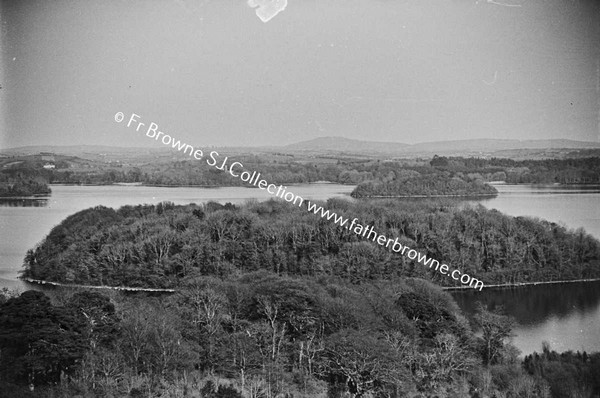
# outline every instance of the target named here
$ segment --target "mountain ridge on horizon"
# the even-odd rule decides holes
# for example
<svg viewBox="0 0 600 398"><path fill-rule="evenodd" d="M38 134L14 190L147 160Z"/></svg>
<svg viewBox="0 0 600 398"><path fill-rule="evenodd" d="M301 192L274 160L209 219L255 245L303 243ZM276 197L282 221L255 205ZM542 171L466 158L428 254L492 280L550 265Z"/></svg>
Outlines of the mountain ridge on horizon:
<svg viewBox="0 0 600 398"><path fill-rule="evenodd" d="M326 137L319 137L283 146L283 147L297 149L300 147L312 145L323 145L334 141L346 143L401 146L408 149L419 148L430 145L431 146L454 144L467 149L469 145L479 145L483 144L488 145L494 145L503 144L512 147L512 145L519 144L519 148L526 148L521 145L531 145L529 148L600 148L600 143L596 142L575 140L562 138L554 139L530 139L526 140L512 139L479 138L462 140L444 140L424 142L410 144L398 142L362 140L342 137L338 136L328 136Z"/></svg>
<svg viewBox="0 0 600 398"><path fill-rule="evenodd" d="M593 149L600 148L600 143L596 142L565 139L544 139L528 140L481 138L462 140L449 140L426 142L411 144L387 141L374 141L349 138L338 136L325 136L297 142L291 144L275 146L210 146L211 149L215 148L235 150L254 150L263 152L276 151L307 152L322 152L366 154L380 153L385 154L442 153L459 151L468 152L491 152L515 149ZM5 154L21 153L32 154L42 152L52 152L65 154L87 152L97 153L102 152L131 152L148 151L152 152L172 149L166 146L126 147L103 145L32 145L0 149L0 153Z"/></svg>

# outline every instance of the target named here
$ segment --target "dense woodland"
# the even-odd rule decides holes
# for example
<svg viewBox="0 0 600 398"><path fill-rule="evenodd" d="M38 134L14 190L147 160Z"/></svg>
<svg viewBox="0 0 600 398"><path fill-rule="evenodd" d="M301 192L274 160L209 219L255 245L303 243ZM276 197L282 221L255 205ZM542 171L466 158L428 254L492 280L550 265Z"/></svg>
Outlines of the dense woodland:
<svg viewBox="0 0 600 398"><path fill-rule="evenodd" d="M514 160L506 158L494 158L488 159L453 157L448 158L435 156L430 163L434 168L466 174L473 178L480 178L486 181L504 181L511 184L527 183L532 184L547 184L551 183L570 184L600 184L600 157L556 159L534 160Z"/></svg>
<svg viewBox="0 0 600 398"><path fill-rule="evenodd" d="M43 163L11 162L5 161L0 170L0 197L25 197L41 195L48 195L52 192L48 185L49 179L47 170L42 168Z"/></svg>
<svg viewBox="0 0 600 398"><path fill-rule="evenodd" d="M256 156L236 158L249 169L258 171L268 181L279 184L306 183L318 181L327 181L344 184L357 184L369 181L383 181L406 177L405 174L418 173L422 175L443 173L444 177L463 179L468 182L477 180L486 181L504 181L508 183L548 183L579 184L600 183L600 158L529 160L518 161L501 158L486 159L457 157L453 158L435 157L431 160L340 160L316 159L299 162L291 158L281 161L266 161ZM48 173L50 182L98 184L107 184L119 182L138 182L150 185L196 185L221 186L244 185L241 180L232 178L226 173L221 172L201 161L178 161L127 168L113 168L95 171L87 171L55 170Z"/></svg>
<svg viewBox="0 0 600 398"><path fill-rule="evenodd" d="M26 176L20 176L12 177L4 173L0 173L0 197L24 197L38 195L49 195L52 191L43 178L33 178Z"/></svg>
<svg viewBox="0 0 600 398"><path fill-rule="evenodd" d="M238 274L232 273L222 278L207 277L189 278L175 295L156 297L62 289L46 294L36 291L0 294L0 396L14 398L37 397L209 397L213 398L340 397L457 397L593 397L600 393L600 354L572 353L557 354L544 345L542 352L520 360L516 348L509 343L513 321L498 312L490 312L480 306L471 324L466 320L450 295L428 282L418 279L394 278L388 281L370 281L358 284L334 277L286 276L263 270Z"/></svg>
<svg viewBox="0 0 600 398"><path fill-rule="evenodd" d="M358 283L367 280L387 279L393 276L418 277L446 285L455 281L436 271L383 248L303 209L280 201L272 200L264 202L251 202L241 207L210 202L205 205L175 206L168 202L157 205L126 206L116 210L104 207L91 208L72 215L51 230L46 239L26 254L24 277L64 283L162 288L176 287L192 276L218 276L262 270L282 275L334 276ZM489 284L591 278L600 277L600 242L582 230L571 231L555 223L524 217L513 217L479 206L468 206L449 200L409 201L388 200L351 202L339 199L331 199L323 204L326 208L350 219L357 217L359 222L424 253Z"/></svg>
<svg viewBox="0 0 600 398"><path fill-rule="evenodd" d="M404 171L401 173L395 173L385 178L374 181L369 181L359 184L353 191L351 195L356 198L373 197L394 197L417 196L492 196L497 194L497 190L493 187L485 183L480 179L474 179L466 180L456 176L452 177L449 172L442 172L423 175L415 171L410 172Z"/></svg>
<svg viewBox="0 0 600 398"><path fill-rule="evenodd" d="M231 159L242 162L247 170L260 172L262 177L268 181L277 184L308 183L322 181L353 185L367 183L364 187L386 194L398 192L408 192L412 195L441 195L471 193L492 193L482 182L501 181L516 183L600 184L600 157L535 160L517 160L498 158L491 159L435 156L431 159L392 160L356 159L345 157L297 157L292 155L266 154L261 155L231 154ZM5 159L1 174L14 178L17 174L28 179L41 179L50 183L85 184L140 183L147 185L182 186L243 186L244 182L198 160L161 160L149 164L133 162L129 164L93 162L74 157L57 156L56 169L42 169L43 162L34 156Z"/></svg>
<svg viewBox="0 0 600 398"><path fill-rule="evenodd" d="M175 288L176 294L155 296L80 289L0 294L0 397L204 397L215 398L472 397L591 397L600 395L600 353L556 353L545 343L541 352L519 359L517 350L509 342L513 323L509 318L480 306L472 322L465 318L451 296L432 283L447 286L452 280L399 254L393 253L303 209L275 200L238 205L213 203L179 206L167 202L156 205L125 206L117 210L100 206L73 214L51 230L47 237L26 254L23 277L73 284ZM373 226L376 230L489 284L600 277L600 242L581 230L573 231L555 223L524 217L515 217L450 199L349 201L332 198L322 205L331 211ZM348 183L437 180L438 175L475 184L498 177L491 163L460 165L465 159L434 158L430 164L367 161L321 165L274 165L278 174L264 175L272 181L283 181L312 173L309 181L332 180L344 173ZM204 170L182 161L175 176L210 175L216 184L237 182L224 172ZM422 185L418 189L442 190L443 186ZM585 162L572 167L594 168ZM168 175L159 169L154 176ZM115 173L112 183L122 178Z"/></svg>

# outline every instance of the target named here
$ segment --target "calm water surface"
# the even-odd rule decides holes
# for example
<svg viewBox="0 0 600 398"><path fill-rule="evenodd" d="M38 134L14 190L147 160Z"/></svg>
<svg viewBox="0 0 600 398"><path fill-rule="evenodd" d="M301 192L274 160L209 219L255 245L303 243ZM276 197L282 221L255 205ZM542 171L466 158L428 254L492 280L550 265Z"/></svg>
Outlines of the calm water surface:
<svg viewBox="0 0 600 398"><path fill-rule="evenodd" d="M582 227L588 232L600 240L600 186L596 185L583 186L579 185L562 186L550 185L494 185L499 192L497 197L478 201L487 208L492 208L513 216L531 216L546 219L553 222L562 223L571 228L578 228Z"/></svg>
<svg viewBox="0 0 600 398"><path fill-rule="evenodd" d="M552 349L560 352L569 350L578 351L600 351L600 281L596 282L589 282L534 286L505 289L485 289L481 292L469 291L453 293L454 298L462 309L468 314L473 314L475 310L475 302L480 301L493 309L502 306L506 313L514 317L517 324L514 330L513 344L525 355L535 351L540 352L542 340L549 342Z"/></svg>
<svg viewBox="0 0 600 398"><path fill-rule="evenodd" d="M481 292L469 291L452 293L459 305L468 313L473 314L476 301L481 301L493 308L503 306L507 314L513 316L517 322L513 342L525 355L535 351L541 351L541 341L548 341L553 349L559 351L573 350L600 351L600 282L588 282L513 288L509 289L485 289ZM600 186L582 186L496 185L499 195L495 198L476 201L488 208L492 208L513 216L532 216L563 224L572 229L582 228L600 240Z"/></svg>
<svg viewBox="0 0 600 398"><path fill-rule="evenodd" d="M28 199L0 199L0 288L5 287L25 289L32 287L17 279L26 251L42 240L50 230L68 216L80 210L99 205L116 208L125 205L135 205L144 203L155 204L164 201L170 201L178 204L201 203L211 201L239 204L251 199L266 200L273 196L261 189L237 187L213 188L176 188L133 186L70 186L52 185L52 195L48 198ZM348 196L355 186L322 183L324 184L315 184L290 185L287 190L296 194L305 199L322 200L338 196Z"/></svg>

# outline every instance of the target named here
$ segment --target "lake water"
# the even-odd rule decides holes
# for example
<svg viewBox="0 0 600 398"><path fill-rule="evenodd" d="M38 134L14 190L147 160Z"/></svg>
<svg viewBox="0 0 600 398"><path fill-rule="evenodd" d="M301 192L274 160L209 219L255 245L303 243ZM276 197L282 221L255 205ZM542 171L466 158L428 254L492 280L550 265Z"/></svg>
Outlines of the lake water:
<svg viewBox="0 0 600 398"><path fill-rule="evenodd" d="M116 208L126 204L155 203L168 200L177 204L200 203L210 201L240 203L250 199L267 199L271 197L267 192L250 188L161 188L134 186L52 186L53 192L51 197L45 200L0 200L0 287L16 287L24 290L32 286L16 280L26 251L43 239L50 230L67 216L88 207L102 205ZM472 313L476 302L481 301L493 307L503 305L507 313L515 318L518 324L515 329L514 344L525 354L541 350L541 341L548 341L553 349L560 351L571 350L600 351L600 282L537 286L508 289L487 289L452 293L460 306L468 313ZM496 198L477 200L476 202L514 216L534 216L562 223L571 228L583 228L600 240L600 187L585 187L529 186L497 185L500 194ZM292 186L288 189L306 199L323 200L337 196L347 196L354 187L334 184L308 184Z"/></svg>
<svg viewBox="0 0 600 398"><path fill-rule="evenodd" d="M488 208L492 208L513 216L530 216L542 218L553 222L562 223L571 228L583 227L587 232L600 239L600 186L596 185L585 186L579 185L562 186L552 185L494 185L499 192L498 197L478 201Z"/></svg>
<svg viewBox="0 0 600 398"><path fill-rule="evenodd" d="M267 192L256 188L233 187L215 188L205 188L187 187L175 188L113 185L109 186L72 186L52 185L52 196L46 199L0 199L0 287L27 289L32 286L17 279L27 250L42 240L50 230L68 216L80 210L99 205L116 208L126 205L149 204L156 204L163 201L170 201L176 204L202 203L210 201L239 204L251 199L266 200L274 197ZM323 183L291 185L286 190L306 199L325 200L332 197L343 196L348 197L354 186Z"/></svg>
<svg viewBox="0 0 600 398"><path fill-rule="evenodd" d="M480 301L493 309L502 305L506 313L514 317L517 325L514 330L513 344L525 355L534 351L541 352L541 341L548 341L552 349L560 352L569 350L578 351L600 351L600 281L596 282L588 282L532 286L506 289L483 289L483 291L464 291L453 293L455 300L466 313L473 314L475 310L475 302Z"/></svg>
<svg viewBox="0 0 600 398"><path fill-rule="evenodd" d="M573 350L600 351L600 282L588 282L551 285L544 285L503 289L484 289L480 292L472 291L461 291L452 293L460 307L469 314L473 313L477 300L493 308L502 305L507 313L515 318L517 325L514 330L515 336L512 341L521 351L523 355L536 351L540 352L542 340L549 342L552 349L559 351ZM499 195L494 198L475 201L488 208L492 208L513 216L532 216L563 224L574 229L581 227L600 240L600 186L579 186L497 185Z"/></svg>

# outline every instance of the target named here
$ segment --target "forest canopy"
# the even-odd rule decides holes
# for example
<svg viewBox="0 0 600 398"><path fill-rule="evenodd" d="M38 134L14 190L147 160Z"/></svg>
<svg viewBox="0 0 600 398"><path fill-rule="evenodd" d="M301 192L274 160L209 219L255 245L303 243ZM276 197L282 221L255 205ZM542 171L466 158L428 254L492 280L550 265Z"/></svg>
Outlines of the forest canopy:
<svg viewBox="0 0 600 398"><path fill-rule="evenodd" d="M441 172L422 175L416 171L410 172L403 171L402 173L391 173L386 178L360 183L353 191L351 195L356 198L375 197L448 196L492 196L497 194L497 190L493 187L485 183L480 179L463 178L456 176L452 177L449 172Z"/></svg>
<svg viewBox="0 0 600 398"><path fill-rule="evenodd" d="M20 175L13 177L7 175L3 173L0 173L0 197L25 197L37 195L48 195L52 192L45 179L38 177L36 178Z"/></svg>
<svg viewBox="0 0 600 398"><path fill-rule="evenodd" d="M544 345L542 354L534 354L521 361L516 348L509 342L514 322L500 311L479 307L470 324L450 295L431 283L416 278L370 281L357 284L334 277L286 276L260 270L221 278L209 277L188 278L176 294L153 297L120 293L62 289L46 294L33 290L20 294L0 293L0 391L10 397L149 397L274 398L283 396L344 398L459 397L554 397L591 396L600 392L600 354L566 352L559 355Z"/></svg>
<svg viewBox="0 0 600 398"><path fill-rule="evenodd" d="M155 205L126 206L116 210L102 206L81 211L69 217L51 230L42 243L27 252L23 277L64 283L161 288L172 288L195 276L222 276L261 270L266 270L282 275L336 276L355 283L367 280L388 279L395 276L420 277L447 286L452 280L406 257L393 253L303 209L275 200L251 202L241 206L226 205L210 202L205 205L176 206L168 202ZM592 278L600 276L600 242L582 230L573 231L555 223L524 217L512 217L480 206L465 206L449 200L412 201L408 200L351 201L331 199L322 205L349 219L356 217L389 237L397 236L400 243L441 261L488 284Z"/></svg>
<svg viewBox="0 0 600 398"><path fill-rule="evenodd" d="M394 181L410 180L408 184L410 195L430 195L442 192L461 191L468 193L494 193L483 188L482 182L500 181L512 184L527 183L600 184L600 157L577 157L561 159L527 160L516 160L504 158L448 157L436 155L432 158L402 159L391 159L387 160L336 155L310 156L274 153L252 154L231 153L226 155L244 164L247 168L261 173L261 177L274 184L311 183L321 181L354 185L371 182L388 194L404 195L406 188L394 187ZM161 157L149 162L148 157L132 158L125 161L94 161L71 156L56 155L55 168L46 169L40 155L0 158L0 178L4 174L14 179L17 174L32 180L40 179L48 183L85 184L140 183L146 185L171 186L244 186L243 181L231 177L228 172L220 171L203 162L191 160L176 160L172 157ZM429 182L425 184L409 178L419 176ZM434 182L436 174L441 180Z"/></svg>
<svg viewBox="0 0 600 398"><path fill-rule="evenodd" d="M241 161L246 166L261 173L262 177L275 184L309 183L319 181L326 181L344 184L358 184L369 181L383 181L415 172L422 175L434 174L442 172L446 178L456 178L468 181L502 181L513 184L526 183L600 184L600 157L571 159L517 160L500 158L482 159L484 158L442 157L436 156L432 159L400 160L352 159L333 158L302 160L291 157L271 161L269 155L265 153L264 158L256 156L237 156L236 160ZM149 164L144 164L140 167L122 167L94 170L77 171L69 169L59 169L45 172L51 182L66 183L107 184L122 182L131 183L138 182L149 185L170 185L174 186L191 185L222 186L242 185L241 181L229 177L228 173L220 172L209 167L204 162L182 161L174 161Z"/></svg>

